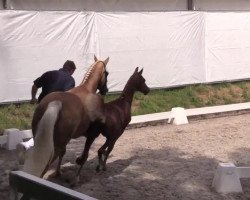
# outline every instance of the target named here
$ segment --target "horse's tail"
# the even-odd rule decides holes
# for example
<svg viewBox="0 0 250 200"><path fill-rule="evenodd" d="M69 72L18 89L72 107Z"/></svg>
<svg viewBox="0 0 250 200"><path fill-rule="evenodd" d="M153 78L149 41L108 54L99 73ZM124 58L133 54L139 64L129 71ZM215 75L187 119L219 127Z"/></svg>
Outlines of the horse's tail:
<svg viewBox="0 0 250 200"><path fill-rule="evenodd" d="M49 103L47 108L44 114L38 124L38 125L34 140L34 147L30 149L27 153L27 158L24 164L23 171L24 171L30 174L40 177L46 172L46 169L50 164L53 158L54 154L54 143L53 136L55 124L58 117L59 111L60 111L62 107L62 103L59 101L54 101Z"/></svg>

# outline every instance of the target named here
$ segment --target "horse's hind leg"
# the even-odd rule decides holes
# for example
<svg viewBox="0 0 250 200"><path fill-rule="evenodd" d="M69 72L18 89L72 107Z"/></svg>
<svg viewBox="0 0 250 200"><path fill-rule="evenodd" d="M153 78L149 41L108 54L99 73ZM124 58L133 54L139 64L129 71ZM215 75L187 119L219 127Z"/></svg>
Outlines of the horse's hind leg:
<svg viewBox="0 0 250 200"><path fill-rule="evenodd" d="M57 177L61 176L61 167L62 159L66 151L66 147L64 148L55 148L55 152L53 157L49 165L47 165L45 171L47 171L50 165L59 157L58 163L56 169L56 171L50 176L53 177Z"/></svg>
<svg viewBox="0 0 250 200"><path fill-rule="evenodd" d="M46 166L44 170L41 175L41 178L45 175L51 165L56 159L58 155L56 152L55 152L52 159L50 161Z"/></svg>
<svg viewBox="0 0 250 200"><path fill-rule="evenodd" d="M56 156L55 159L57 158L57 154L59 158L55 174L55 176L61 176L61 167L62 159L64 155L66 152L66 147L62 148L56 150L58 151Z"/></svg>

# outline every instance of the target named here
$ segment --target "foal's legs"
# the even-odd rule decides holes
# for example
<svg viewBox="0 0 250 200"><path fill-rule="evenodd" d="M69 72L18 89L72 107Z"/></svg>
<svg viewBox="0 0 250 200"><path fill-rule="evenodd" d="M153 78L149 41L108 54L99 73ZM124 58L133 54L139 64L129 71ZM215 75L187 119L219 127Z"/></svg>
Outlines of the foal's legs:
<svg viewBox="0 0 250 200"><path fill-rule="evenodd" d="M98 151L98 162L99 160L97 167L96 166L96 171L99 172L100 171L100 167L103 166L103 162L102 155L106 156L105 155L106 151L105 151L108 146L108 139L106 139L105 143L103 145Z"/></svg>
<svg viewBox="0 0 250 200"><path fill-rule="evenodd" d="M115 141L108 144L108 147L107 152L106 150L104 157L105 155L103 162L103 170L106 171L106 165L107 159L110 153L113 149L114 147L115 142Z"/></svg>
<svg viewBox="0 0 250 200"><path fill-rule="evenodd" d="M98 155L99 163L96 168L97 173L98 172L100 171L100 167L102 167L103 170L106 171L106 165L107 159L110 153L113 149L115 142L116 141L111 141L108 139L107 139L103 146L98 150ZM104 156L104 158L101 157ZM107 147L107 151L106 149Z"/></svg>

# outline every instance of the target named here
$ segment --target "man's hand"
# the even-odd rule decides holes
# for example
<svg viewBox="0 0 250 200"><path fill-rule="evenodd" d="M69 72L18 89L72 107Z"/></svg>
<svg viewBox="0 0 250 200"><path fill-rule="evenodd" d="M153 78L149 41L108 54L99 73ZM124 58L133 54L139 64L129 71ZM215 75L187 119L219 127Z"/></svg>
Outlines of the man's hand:
<svg viewBox="0 0 250 200"><path fill-rule="evenodd" d="M33 99L31 99L30 104L35 104L39 101L35 98Z"/></svg>
<svg viewBox="0 0 250 200"><path fill-rule="evenodd" d="M36 94L38 90L38 88L34 83L31 90L31 99L30 103L32 104L36 104L38 101L36 98Z"/></svg>

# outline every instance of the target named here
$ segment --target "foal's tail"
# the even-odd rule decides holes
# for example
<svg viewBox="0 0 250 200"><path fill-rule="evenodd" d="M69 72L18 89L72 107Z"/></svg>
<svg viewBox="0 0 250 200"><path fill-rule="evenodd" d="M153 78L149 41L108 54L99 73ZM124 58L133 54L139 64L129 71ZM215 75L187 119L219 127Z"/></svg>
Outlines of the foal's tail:
<svg viewBox="0 0 250 200"><path fill-rule="evenodd" d="M34 140L34 147L28 150L28 156L24 164L23 171L27 172L28 173L39 177L43 176L47 169L46 169L50 164L53 158L54 154L54 142L53 138L54 132L54 128L56 121L58 117L58 114L62 107L62 103L59 101L54 101L49 103L47 108L38 125Z"/></svg>

